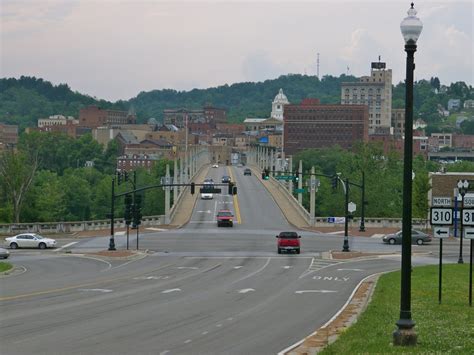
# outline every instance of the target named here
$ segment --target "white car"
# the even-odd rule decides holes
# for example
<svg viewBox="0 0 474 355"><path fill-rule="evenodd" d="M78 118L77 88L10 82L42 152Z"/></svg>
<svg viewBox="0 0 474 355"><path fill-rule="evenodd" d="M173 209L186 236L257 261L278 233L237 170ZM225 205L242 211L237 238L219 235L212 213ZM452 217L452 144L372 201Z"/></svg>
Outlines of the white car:
<svg viewBox="0 0 474 355"><path fill-rule="evenodd" d="M34 233L23 233L13 237L5 238L5 245L12 249L23 248L41 248L39 249L53 248L56 246L56 242L54 239L46 238Z"/></svg>
<svg viewBox="0 0 474 355"><path fill-rule="evenodd" d="M219 167L217 163L216 163L212 165L212 168L218 168Z"/></svg>

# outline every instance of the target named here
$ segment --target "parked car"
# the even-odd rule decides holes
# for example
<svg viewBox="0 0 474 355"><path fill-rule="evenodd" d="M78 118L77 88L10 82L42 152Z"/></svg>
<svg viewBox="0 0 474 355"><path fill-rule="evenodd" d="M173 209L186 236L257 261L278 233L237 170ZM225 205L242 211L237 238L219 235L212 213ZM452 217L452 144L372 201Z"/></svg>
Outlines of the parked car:
<svg viewBox="0 0 474 355"><path fill-rule="evenodd" d="M33 233L23 233L13 237L9 237L5 239L5 244L12 249L23 248L41 248L39 249L53 248L57 245L55 239L45 238L40 235Z"/></svg>
<svg viewBox="0 0 474 355"><path fill-rule="evenodd" d="M230 176L223 176L221 180L223 184L224 183L228 183L232 181L231 180Z"/></svg>
<svg viewBox="0 0 474 355"><path fill-rule="evenodd" d="M233 226L233 215L231 211L229 210L219 210L217 213L216 220L217 218L217 226L219 227L225 225L227 225L231 227Z"/></svg>
<svg viewBox="0 0 474 355"><path fill-rule="evenodd" d="M247 167L244 171L244 176L247 175L251 176L252 174L251 170L248 168Z"/></svg>
<svg viewBox="0 0 474 355"><path fill-rule="evenodd" d="M297 253L295 254L300 254L300 238L302 237L295 232L290 232L292 231L288 232L282 232L278 235L276 236L277 240L277 246L278 254L280 254L284 251L288 252L293 251Z"/></svg>
<svg viewBox="0 0 474 355"><path fill-rule="evenodd" d="M432 237L428 234L417 230L412 230L412 243L416 243L418 245L422 245L426 243L428 243L432 241ZM393 234L388 234L383 237L383 242L389 244L393 245L396 244L401 244L402 240L402 231L399 231Z"/></svg>
<svg viewBox="0 0 474 355"><path fill-rule="evenodd" d="M2 259L6 259L8 258L10 254L8 250L3 248L0 248L0 258Z"/></svg>

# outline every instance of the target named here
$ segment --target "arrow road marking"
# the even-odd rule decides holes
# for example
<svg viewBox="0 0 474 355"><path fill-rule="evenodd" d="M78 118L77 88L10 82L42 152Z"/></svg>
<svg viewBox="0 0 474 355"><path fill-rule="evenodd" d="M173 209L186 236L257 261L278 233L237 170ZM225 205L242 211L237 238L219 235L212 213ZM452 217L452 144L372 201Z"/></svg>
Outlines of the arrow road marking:
<svg viewBox="0 0 474 355"><path fill-rule="evenodd" d="M174 288L176 289L170 289L162 291L163 294L174 292L178 292L182 290L178 288Z"/></svg>
<svg viewBox="0 0 474 355"><path fill-rule="evenodd" d="M339 291L331 290L301 290L299 291L295 291L296 294L311 293L335 293Z"/></svg>
<svg viewBox="0 0 474 355"><path fill-rule="evenodd" d="M255 290L256 289L249 288L247 289L242 289L237 292L242 293L244 294L250 292L254 292Z"/></svg>

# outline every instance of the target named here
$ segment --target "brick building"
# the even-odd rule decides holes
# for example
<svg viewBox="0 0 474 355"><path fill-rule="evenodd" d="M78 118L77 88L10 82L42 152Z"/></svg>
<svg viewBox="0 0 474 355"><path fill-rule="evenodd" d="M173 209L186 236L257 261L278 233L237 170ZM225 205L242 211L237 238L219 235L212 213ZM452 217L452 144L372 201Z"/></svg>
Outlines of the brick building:
<svg viewBox="0 0 474 355"><path fill-rule="evenodd" d="M391 125L393 128L393 135L398 138L404 137L405 129L405 109L392 109L391 114Z"/></svg>
<svg viewBox="0 0 474 355"><path fill-rule="evenodd" d="M102 109L97 106L89 106L84 108L80 109L79 114L79 125L84 127L95 128L102 126L128 124L136 124L136 115L130 112L115 110L106 109Z"/></svg>
<svg viewBox="0 0 474 355"><path fill-rule="evenodd" d="M208 124L213 127L219 123L226 123L227 121L226 111L227 110L211 106L206 106L202 109L197 109L193 110L187 109L165 109L163 112L164 118L163 120L164 124L170 124L174 125L179 128L183 128L187 125L194 124Z"/></svg>
<svg viewBox="0 0 474 355"><path fill-rule="evenodd" d="M357 141L368 142L368 107L365 105L321 105L318 99L305 99L299 104L291 104L285 106L284 115L284 149L287 154L294 154L300 150L312 148L323 148L338 145L346 149L352 149L354 145Z"/></svg>

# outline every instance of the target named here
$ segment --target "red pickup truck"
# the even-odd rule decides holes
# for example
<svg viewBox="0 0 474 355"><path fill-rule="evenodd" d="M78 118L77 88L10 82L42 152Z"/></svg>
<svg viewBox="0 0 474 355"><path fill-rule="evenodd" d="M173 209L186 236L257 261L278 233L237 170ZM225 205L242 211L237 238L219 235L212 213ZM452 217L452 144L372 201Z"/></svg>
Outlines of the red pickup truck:
<svg viewBox="0 0 474 355"><path fill-rule="evenodd" d="M295 254L300 254L300 238L302 237L295 232L281 232L280 234L276 236L278 242L277 244L278 250L278 254L281 254L283 250L284 251L294 251L297 253Z"/></svg>
<svg viewBox="0 0 474 355"><path fill-rule="evenodd" d="M227 210L219 210L217 214L217 226L219 227L225 225L227 225L231 227L233 226L233 215L231 211Z"/></svg>

